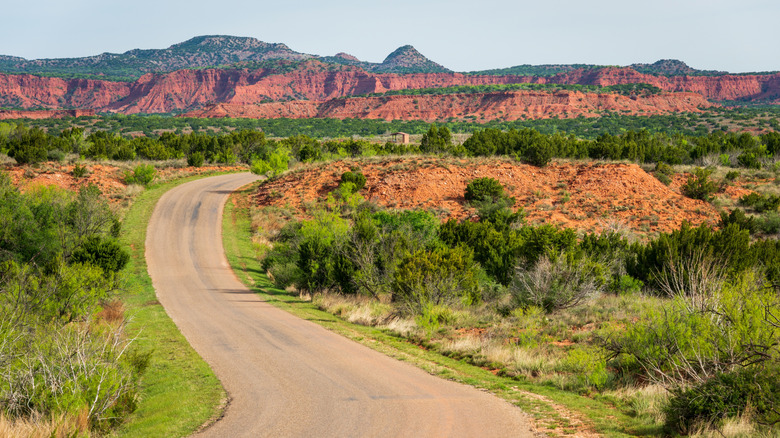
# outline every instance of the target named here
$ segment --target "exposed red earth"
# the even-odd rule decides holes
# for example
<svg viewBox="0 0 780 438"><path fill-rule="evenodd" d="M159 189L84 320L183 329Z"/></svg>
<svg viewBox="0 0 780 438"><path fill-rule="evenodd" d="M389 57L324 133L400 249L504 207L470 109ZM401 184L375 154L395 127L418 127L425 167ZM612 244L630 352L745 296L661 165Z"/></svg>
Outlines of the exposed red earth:
<svg viewBox="0 0 780 438"><path fill-rule="evenodd" d="M159 74L147 74L133 82L120 82L86 79L66 79L36 76L27 74L0 74L0 105L13 108L76 109L90 109L98 112L137 113L158 113L196 109L211 104L220 103L240 105L253 105L269 101L306 100L319 102L348 96L402 89L473 85L521 83L603 85L646 83L656 86L667 92L693 92L711 100L740 100L780 104L780 74L757 75L685 76L657 76L640 73L630 68L581 69L551 77L468 75L458 73L384 74L369 73L357 67L333 66L310 59L291 72L276 74L270 69L217 69L183 70Z"/></svg>
<svg viewBox="0 0 780 438"><path fill-rule="evenodd" d="M95 111L87 109L85 110L32 110L28 111L22 110L0 110L0 120L7 119L18 119L22 118L29 119L38 119L57 118L72 117L95 116Z"/></svg>
<svg viewBox="0 0 780 438"><path fill-rule="evenodd" d="M220 117L269 119L276 118L350 118L396 120L416 120L435 121L478 116L477 122L496 120L540 119L555 117L560 118L599 117L602 111L618 112L622 114L641 115L654 115L681 112L698 112L714 105L697 93L665 93L658 95L631 97L615 94L586 93L575 91L562 90L555 92L533 91L511 91L471 94L369 97L312 101L275 102L255 104L234 104L226 103L214 104L183 114L184 117L222 118Z"/></svg>
<svg viewBox="0 0 780 438"><path fill-rule="evenodd" d="M124 181L124 174L131 166L122 167L110 164L84 163L88 173L83 177L77 178L72 175L74 164L63 164L51 162L47 162L34 166L15 166L2 169L10 175L12 183L23 191L38 186L55 186L71 191L77 191L80 187L92 184L97 186L110 202L116 202L122 199L128 186ZM157 170L156 181L164 181L209 172L246 170L239 166L204 166L199 168L193 167L170 167Z"/></svg>
<svg viewBox="0 0 780 438"><path fill-rule="evenodd" d="M642 234L671 231L679 228L684 220L696 225L705 222L715 225L719 217L716 209L710 204L681 195L679 189L685 176L678 176L670 186L666 186L635 164L557 163L541 168L523 164L507 159L493 159L474 160L420 157L336 162L300 169L264 184L255 195L256 205L288 208L301 218L312 213L307 209L336 188L341 174L356 165L367 178L366 188L360 192L365 199L391 209L430 209L443 220L475 218L475 211L467 205L463 196L467 183L476 178L489 177L497 179L516 200L515 208L523 208L530 223L548 223L590 232L619 227ZM725 195L736 198L749 191L734 188Z"/></svg>

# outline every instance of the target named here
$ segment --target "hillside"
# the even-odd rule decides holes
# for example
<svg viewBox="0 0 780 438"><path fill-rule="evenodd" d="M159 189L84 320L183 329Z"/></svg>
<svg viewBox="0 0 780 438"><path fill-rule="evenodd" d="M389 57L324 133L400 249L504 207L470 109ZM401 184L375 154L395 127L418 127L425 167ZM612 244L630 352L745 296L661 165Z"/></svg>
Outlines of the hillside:
<svg viewBox="0 0 780 438"><path fill-rule="evenodd" d="M273 118L346 118L437 121L474 119L479 122L498 120L512 121L522 119L597 117L606 112L646 116L679 112L696 112L713 105L698 94L692 93L669 93L634 98L612 94L583 93L575 91L562 90L556 92L534 91L517 91L471 94L371 97L364 98L334 99L322 102L312 101L273 102L256 104L211 104L202 109L184 113L185 117L219 118L223 117L268 119Z"/></svg>
<svg viewBox="0 0 780 438"><path fill-rule="evenodd" d="M84 79L67 79L22 75L0 74L0 107L16 109L92 109L98 112L137 113L165 113L198 109L210 104L221 103L252 105L270 101L308 100L321 101L393 90L449 87L454 86L525 83L609 86L623 84L647 83L669 92L695 92L710 100L723 100L780 104L780 74L767 75L685 76L666 77L643 74L628 68L581 69L550 77L467 75L455 73L383 74L371 73L354 66L334 66L308 59L281 71L275 68L182 70L161 74L147 74L134 82L118 82Z"/></svg>
<svg viewBox="0 0 780 438"><path fill-rule="evenodd" d="M329 58L297 52L280 43L267 43L254 38L218 35L196 37L164 49L135 49L122 53L105 53L89 57L28 60L18 57L0 55L0 72L11 73L25 73L59 77L85 77L129 81L152 72L170 72L181 69L193 69L218 66L228 66L240 63L274 60L300 61L310 59L319 59L323 62L358 66L366 71L406 73L437 72L451 71L427 59L411 46L403 46L394 51L381 64L364 62L343 53Z"/></svg>
<svg viewBox="0 0 780 438"><path fill-rule="evenodd" d="M558 163L541 168L499 158L477 160L467 159L420 157L331 162L324 165L316 165L281 176L261 186L254 199L257 205L287 208L300 217L307 217L307 207L337 188L340 174L357 166L367 179L366 188L360 192L366 200L391 209L429 209L437 213L441 220L470 218L475 214L462 197L466 186L473 178L486 177L497 179L516 200L515 209L523 208L529 222L554 224L588 232L599 231L620 225L639 234L677 230L684 220L693 224L718 222L718 213L712 205L682 196L679 192L680 178L668 188L635 164Z"/></svg>

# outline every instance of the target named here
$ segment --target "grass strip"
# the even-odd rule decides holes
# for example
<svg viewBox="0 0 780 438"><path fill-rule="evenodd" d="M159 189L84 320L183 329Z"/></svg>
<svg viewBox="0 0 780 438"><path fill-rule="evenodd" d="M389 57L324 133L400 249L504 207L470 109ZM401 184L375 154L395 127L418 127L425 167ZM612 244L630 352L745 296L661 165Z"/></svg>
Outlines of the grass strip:
<svg viewBox="0 0 780 438"><path fill-rule="evenodd" d="M221 172L184 178L149 188L139 195L124 218L121 243L130 249L131 258L125 273L126 280L125 293L122 297L126 307L126 314L130 319L128 330L131 336L138 336L133 346L141 351L153 351L150 364L141 381L141 391L137 409L113 435L120 437L175 437L188 435L206 423L220 415L226 399L226 394L219 381L205 361L194 351L158 301L148 273L145 257L145 245L147 225L157 202L164 193L181 184L208 176L225 173Z"/></svg>
<svg viewBox="0 0 780 438"><path fill-rule="evenodd" d="M434 375L487 390L519 407L534 418L537 429L541 432L555 436L563 436L585 431L598 433L610 437L643 436L660 436L663 432L656 426L649 425L640 419L630 416L626 409L617 408L611 401L599 396L580 395L551 386L508 377L497 376L488 370L437 353L387 330L350 323L320 309L310 302L301 301L299 297L276 288L262 270L257 254L257 248L251 241L251 223L247 197L255 191L259 182L243 188L231 195L225 207L223 222L223 242L228 260L240 280L264 300L303 319L316 323L330 330L389 356L412 364Z"/></svg>

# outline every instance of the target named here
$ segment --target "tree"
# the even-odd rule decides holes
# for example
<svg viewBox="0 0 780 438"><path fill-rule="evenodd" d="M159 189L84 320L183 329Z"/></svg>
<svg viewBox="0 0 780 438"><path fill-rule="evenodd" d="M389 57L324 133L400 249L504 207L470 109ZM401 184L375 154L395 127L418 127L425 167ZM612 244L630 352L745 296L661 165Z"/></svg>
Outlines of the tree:
<svg viewBox="0 0 780 438"><path fill-rule="evenodd" d="M426 153L435 153L446 152L452 145L451 133L447 127L437 128L435 124L432 124L427 133L423 134L421 141L420 148L421 152Z"/></svg>

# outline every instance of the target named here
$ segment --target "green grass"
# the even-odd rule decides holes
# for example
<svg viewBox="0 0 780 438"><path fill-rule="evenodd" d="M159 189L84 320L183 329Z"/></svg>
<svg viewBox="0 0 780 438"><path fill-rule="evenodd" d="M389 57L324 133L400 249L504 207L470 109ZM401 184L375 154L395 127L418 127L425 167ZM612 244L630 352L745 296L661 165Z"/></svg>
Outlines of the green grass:
<svg viewBox="0 0 780 438"><path fill-rule="evenodd" d="M485 389L513 403L535 418L540 430L554 434L571 428L572 417L579 418L584 424L584 428L611 437L638 436L661 436L661 430L627 414L628 409L615 406L613 401L601 396L585 396L561 390L553 386L531 383L523 379L497 376L487 370L430 351L424 343L420 344L402 338L386 330L349 323L319 309L313 303L302 301L296 296L275 288L263 272L257 257L257 249L251 241L249 210L235 206L237 197L246 196L257 186L253 185L234 193L226 204L223 224L223 239L227 258L239 278L263 299L303 319L308 320L390 356L417 366L434 375ZM573 416L559 413L562 411L574 412Z"/></svg>
<svg viewBox="0 0 780 438"><path fill-rule="evenodd" d="M157 201L168 190L183 183L206 176L199 175L152 187L144 191L135 201L125 217L121 239L123 244L131 249L131 260L127 267L124 300L127 315L130 319L129 330L131 336L138 336L133 346L141 351L153 351L150 366L142 377L140 398L138 408L114 434L120 437L167 437L186 436L220 414L226 397L225 391L210 368L191 347L157 300L147 268L144 256L147 225Z"/></svg>

